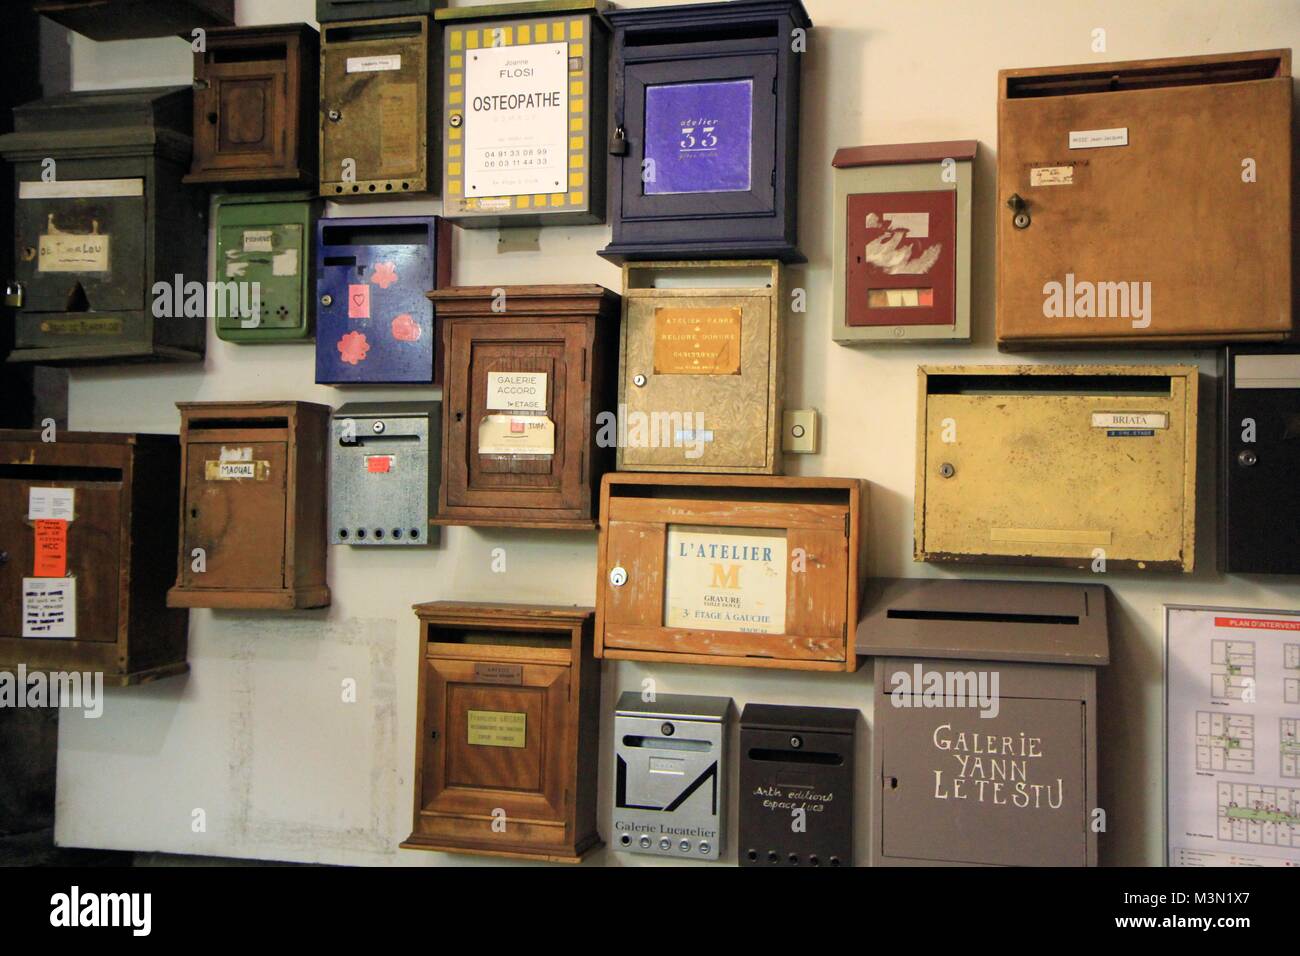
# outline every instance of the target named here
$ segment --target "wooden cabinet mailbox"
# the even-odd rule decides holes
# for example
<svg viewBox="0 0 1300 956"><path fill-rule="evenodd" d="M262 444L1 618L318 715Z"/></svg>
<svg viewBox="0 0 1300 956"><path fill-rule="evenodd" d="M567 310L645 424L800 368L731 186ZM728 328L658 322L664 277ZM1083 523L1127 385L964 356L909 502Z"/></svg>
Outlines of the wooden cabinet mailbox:
<svg viewBox="0 0 1300 956"><path fill-rule="evenodd" d="M840 148L834 156L834 340L845 345L901 343L916 341L970 341L970 305L972 178L977 145L974 140Z"/></svg>
<svg viewBox="0 0 1300 956"><path fill-rule="evenodd" d="M181 414L181 457L180 546L176 582L167 595L168 606L281 610L327 606L331 601L326 579L326 453L330 408L311 402L232 402L177 403Z"/></svg>
<svg viewBox="0 0 1300 956"><path fill-rule="evenodd" d="M738 862L742 866L853 866L854 841L854 778L856 731L861 711L854 709L776 705L748 703L740 717Z"/></svg>
<svg viewBox="0 0 1300 956"><path fill-rule="evenodd" d="M179 451L175 436L60 431L53 442L44 442L39 431L0 430L0 670L103 672L107 685L134 684L186 672L188 612L168 609L163 599L174 568Z"/></svg>
<svg viewBox="0 0 1300 956"><path fill-rule="evenodd" d="M608 26L602 17L605 0L537 0L530 2L439 9L435 17L443 28L443 135L446 142L442 184L445 214L463 227L603 223L606 205L606 151Z"/></svg>
<svg viewBox="0 0 1300 956"><path fill-rule="evenodd" d="M800 72L811 21L799 0L736 0L727 2L612 10L607 14L614 31L611 74L612 128L610 136L612 241L600 254L613 261L679 259L776 258L786 262L804 261L797 247L797 216Z"/></svg>
<svg viewBox="0 0 1300 956"><path fill-rule="evenodd" d="M871 582L857 639L858 653L874 657L870 865L996 865L1095 866L1098 849L1097 669L1109 662L1107 590L1104 586L945 579L910 579Z"/></svg>
<svg viewBox="0 0 1300 956"><path fill-rule="evenodd" d="M414 789L414 824L404 848L576 862L601 844L596 822L600 670L591 653L592 615L590 608L442 602L415 605L421 628Z"/></svg>
<svg viewBox="0 0 1300 956"><path fill-rule="evenodd" d="M194 361L202 358L205 344L204 310L186 306L188 291L206 280L206 199L197 188L181 184L191 156L191 91L189 87L69 93L22 105L14 110L15 132L0 137L0 154L14 165L16 185L16 250L5 303L15 309L15 348L8 361L48 364L106 364L136 361Z"/></svg>
<svg viewBox="0 0 1300 956"><path fill-rule="evenodd" d="M428 16L437 8L445 5L446 0L316 0L316 20L322 23L344 20L373 19L422 15Z"/></svg>
<svg viewBox="0 0 1300 956"><path fill-rule="evenodd" d="M784 270L778 261L629 263L624 265L623 321L620 332L619 408L627 419L627 441L618 443L618 470L772 474L782 472L780 437L784 367Z"/></svg>
<svg viewBox="0 0 1300 956"><path fill-rule="evenodd" d="M854 671L857 665L851 640L862 582L866 487L859 479L609 473L602 482L598 552L596 654L607 658L828 671Z"/></svg>
<svg viewBox="0 0 1300 956"><path fill-rule="evenodd" d="M917 561L957 561L1014 564L1051 564L1084 569L1193 570L1195 541L1198 372L1193 366L922 366L919 370L914 552Z"/></svg>
<svg viewBox="0 0 1300 956"><path fill-rule="evenodd" d="M1292 82L1289 49L999 72L997 256L997 338L1005 350L1048 349L1065 345L1172 346L1286 338L1292 331Z"/></svg>
<svg viewBox="0 0 1300 956"><path fill-rule="evenodd" d="M38 0L34 5L37 12L71 30L98 41L152 38L184 35L188 39L194 29L227 26L235 23L235 0Z"/></svg>
<svg viewBox="0 0 1300 956"><path fill-rule="evenodd" d="M320 63L320 194L329 198L392 195L427 192L436 160L438 128L432 114L440 94L433 21L427 15L322 24Z"/></svg>
<svg viewBox="0 0 1300 956"><path fill-rule="evenodd" d="M316 120L319 103L319 33L306 23L280 25L215 28L207 31L205 50L194 54L194 151L192 167L185 181L206 183L273 182L314 186L316 181L318 137Z"/></svg>
<svg viewBox="0 0 1300 956"><path fill-rule="evenodd" d="M308 192L286 193L245 193L220 195L214 201L216 256L215 281L226 289L234 288L234 295L224 294L213 297L215 332L220 339L245 344L301 341L314 335L316 313L314 239L321 201ZM250 290L244 297L239 296L241 288Z"/></svg>
<svg viewBox="0 0 1300 956"><path fill-rule="evenodd" d="M1300 524L1300 401L1300 346L1229 346L1221 356L1220 380L1221 418L1219 478L1219 570L1228 573L1300 574L1300 540L1294 531Z"/></svg>
<svg viewBox="0 0 1300 956"><path fill-rule="evenodd" d="M620 297L598 285L454 287L429 293L438 313L446 359L443 429L443 469L436 523L593 531L599 477L613 464L616 428L597 417L613 415L616 327Z"/></svg>

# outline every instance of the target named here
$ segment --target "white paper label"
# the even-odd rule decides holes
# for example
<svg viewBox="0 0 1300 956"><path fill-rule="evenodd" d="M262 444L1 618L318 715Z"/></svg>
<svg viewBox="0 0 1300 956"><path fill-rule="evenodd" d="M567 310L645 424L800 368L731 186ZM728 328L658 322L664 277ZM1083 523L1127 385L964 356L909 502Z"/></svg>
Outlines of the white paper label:
<svg viewBox="0 0 1300 956"><path fill-rule="evenodd" d="M217 472L220 480L249 479L256 479L256 463L251 462L219 462Z"/></svg>
<svg viewBox="0 0 1300 956"><path fill-rule="evenodd" d="M541 415L489 415L483 417L479 426L477 442L477 453L481 455L534 456L549 456L554 454L555 436L555 425L548 417Z"/></svg>
<svg viewBox="0 0 1300 956"><path fill-rule="evenodd" d="M1143 430L1168 428L1168 415L1164 413L1092 413L1092 427L1110 429L1139 429Z"/></svg>
<svg viewBox="0 0 1300 956"><path fill-rule="evenodd" d="M487 395L486 408L490 410L546 412L547 374L527 372L489 372L487 379Z"/></svg>
<svg viewBox="0 0 1300 956"><path fill-rule="evenodd" d="M143 195L143 180L139 178L123 179L77 180L47 182L39 181L21 182L19 186L19 198L25 200L79 198L120 198L139 197Z"/></svg>
<svg viewBox="0 0 1300 956"><path fill-rule="evenodd" d="M1128 146L1128 127L1106 129L1075 131L1069 131L1069 149L1082 149L1124 146Z"/></svg>
<svg viewBox="0 0 1300 956"><path fill-rule="evenodd" d="M37 271L44 273L97 273L110 271L109 260L110 236L103 234L84 234L52 233L41 235L39 242L39 257Z"/></svg>
<svg viewBox="0 0 1300 956"><path fill-rule="evenodd" d="M1263 388L1292 389L1300 388L1300 354L1279 354L1273 355L1262 354L1258 355L1239 355L1235 357L1235 388L1259 389Z"/></svg>
<svg viewBox="0 0 1300 956"><path fill-rule="evenodd" d="M74 489L33 487L29 491L28 520L49 519L71 521L74 516Z"/></svg>
<svg viewBox="0 0 1300 956"><path fill-rule="evenodd" d="M496 47L467 51L465 81L465 197L471 199L529 194L546 194L568 192L568 131L569 111L567 46L566 42Z"/></svg>
<svg viewBox="0 0 1300 956"><path fill-rule="evenodd" d="M244 252L272 252L273 231L269 229L264 230L245 230L242 235L242 244Z"/></svg>
<svg viewBox="0 0 1300 956"><path fill-rule="evenodd" d="M272 256L272 276L281 277L294 276L298 274L298 250L290 248Z"/></svg>
<svg viewBox="0 0 1300 956"><path fill-rule="evenodd" d="M76 638L76 580L71 577L58 578L23 578L23 638Z"/></svg>
<svg viewBox="0 0 1300 956"><path fill-rule="evenodd" d="M356 57L349 57L346 61L346 73L396 71L401 69L401 54L383 55Z"/></svg>

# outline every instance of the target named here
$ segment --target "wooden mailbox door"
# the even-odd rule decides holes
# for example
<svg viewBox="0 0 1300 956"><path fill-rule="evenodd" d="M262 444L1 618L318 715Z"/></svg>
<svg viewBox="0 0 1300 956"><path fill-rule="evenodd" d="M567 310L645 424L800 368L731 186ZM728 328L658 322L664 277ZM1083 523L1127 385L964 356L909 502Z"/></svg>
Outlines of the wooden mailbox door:
<svg viewBox="0 0 1300 956"><path fill-rule="evenodd" d="M535 323L494 320L488 322L448 320L448 394L458 407L448 406L446 497L448 506L505 509L578 509L581 505L581 447L585 436L576 435L570 448L570 429L584 420L585 388L570 380L576 363L580 362L588 341L588 326L583 323ZM500 383L512 375L544 376L545 408L507 408Z"/></svg>
<svg viewBox="0 0 1300 956"><path fill-rule="evenodd" d="M565 823L566 816L566 789L564 785L569 727L567 717L570 671L566 666L521 663L519 684L496 684L477 681L475 660L425 659L425 756L421 796L421 810L441 814L482 816L500 807L515 822Z"/></svg>
<svg viewBox="0 0 1300 956"><path fill-rule="evenodd" d="M628 296L624 334L623 395L629 438L621 453L621 468L691 465L722 469L762 468L771 458L769 416L773 410L771 389L772 299L770 295L740 296L728 294L715 297ZM633 419L644 415L644 441L633 443ZM699 458L684 460L684 449L701 441ZM704 427L695 432L701 415Z"/></svg>
<svg viewBox="0 0 1300 956"><path fill-rule="evenodd" d="M287 445L283 442L233 443L189 443L186 452L187 465L181 583L185 588L278 589L286 586L284 569L286 548ZM205 571L195 571L194 548L204 548Z"/></svg>
<svg viewBox="0 0 1300 956"><path fill-rule="evenodd" d="M197 86L195 96L195 152L206 170L241 168L275 169L287 165L289 139L298 114L289 112L288 63L285 44L281 42L261 46L223 45L208 51L206 66L207 87Z"/></svg>

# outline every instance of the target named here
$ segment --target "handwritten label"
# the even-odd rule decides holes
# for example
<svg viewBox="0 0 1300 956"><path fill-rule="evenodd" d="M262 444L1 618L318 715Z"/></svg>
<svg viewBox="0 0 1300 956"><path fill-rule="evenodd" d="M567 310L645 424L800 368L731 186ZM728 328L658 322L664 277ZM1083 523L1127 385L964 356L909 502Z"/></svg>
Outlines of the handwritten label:
<svg viewBox="0 0 1300 956"><path fill-rule="evenodd" d="M32 521L47 519L70 521L74 519L74 505L75 493L73 488L31 487L29 492L28 519Z"/></svg>
<svg viewBox="0 0 1300 956"><path fill-rule="evenodd" d="M23 578L22 634L23 638L76 638L76 579L71 577L54 578Z"/></svg>
<svg viewBox="0 0 1300 956"><path fill-rule="evenodd" d="M35 522L35 539L33 576L41 578L63 578L67 573L67 534L68 524L67 520L40 519Z"/></svg>
<svg viewBox="0 0 1300 956"><path fill-rule="evenodd" d="M538 372L488 372L486 409L493 410L546 412L547 374Z"/></svg>
<svg viewBox="0 0 1300 956"><path fill-rule="evenodd" d="M242 246L244 252L271 252L273 248L273 231L269 229L260 229L258 230L245 230L242 235Z"/></svg>
<svg viewBox="0 0 1300 956"><path fill-rule="evenodd" d="M1074 167L1069 165L1062 166L1042 167L1030 168L1030 186L1035 187L1062 185L1072 185Z"/></svg>
<svg viewBox="0 0 1300 956"><path fill-rule="evenodd" d="M96 273L109 271L109 259L110 239L109 235L93 234L82 235L58 233L42 235L39 241L39 256L38 271L45 273Z"/></svg>
<svg viewBox="0 0 1300 956"><path fill-rule="evenodd" d="M207 460L205 464L205 480L212 481L244 480L265 481L270 478L270 461L219 461Z"/></svg>

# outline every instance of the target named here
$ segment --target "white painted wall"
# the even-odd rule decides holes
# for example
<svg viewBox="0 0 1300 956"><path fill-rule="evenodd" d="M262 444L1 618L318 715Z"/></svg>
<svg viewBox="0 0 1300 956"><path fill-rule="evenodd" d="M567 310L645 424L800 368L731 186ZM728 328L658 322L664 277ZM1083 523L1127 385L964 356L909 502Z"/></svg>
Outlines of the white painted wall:
<svg viewBox="0 0 1300 956"><path fill-rule="evenodd" d="M1170 0L1136 3L1126 0L916 0L894 4L805 0L815 25L805 63L800 174L801 244L810 264L793 270L791 284L807 288L809 312L790 318L787 406L821 409L823 453L787 461L790 473L864 477L871 482L870 570L884 576L939 574L911 559L916 364L923 362L1009 363L993 348L996 72L1004 68L1300 46L1300 20L1294 0ZM192 611L189 677L110 693L103 718L89 721L65 712L60 727L57 840L66 845L352 864L469 864L478 859L396 849L410 829L418 633L410 604L437 599L593 604L595 535L451 528L432 552L331 549L329 578L335 601L329 610L288 615ZM851 350L831 343L831 155L841 145L978 138L973 304L976 341L971 346ZM1162 853L1162 606L1165 602L1300 608L1300 583L1279 578L1226 578L1213 573L1213 469L1203 451L1197 573L1192 576L1109 574L1119 621L1102 687L1102 796L1110 819L1102 850L1105 863L1158 864ZM314 385L312 346L237 347L210 337L204 366L73 370L69 424L76 429L177 432L176 401L249 399L356 400L429 398L430 389L338 390ZM739 706L750 700L869 708L869 666L852 675L806 675L759 670L604 663L604 740L616 695L653 673L661 691L731 695ZM607 226L544 229L540 253L497 254L494 230L456 230L454 278L460 284L598 282L617 290L619 271L594 254L610 238ZM100 43L73 37L73 88L189 82L191 58L183 40ZM240 0L237 13L242 24L311 20L314 0ZM1037 355L1039 361L1194 361L1213 375L1213 352L1111 353ZM411 199L332 208L331 214L437 213L440 201ZM970 576L1079 579L1057 572L1009 568L966 571ZM610 756L602 756L600 826L608 836ZM865 823L867 744L860 742L859 820ZM340 704L340 680L357 678L361 702ZM593 863L639 865L648 859L602 851ZM507 548L508 573L490 573L490 550ZM1107 53L1091 52L1092 29L1106 29ZM191 831L195 808L206 810L207 833ZM866 859L865 826L860 826L860 857Z"/></svg>

